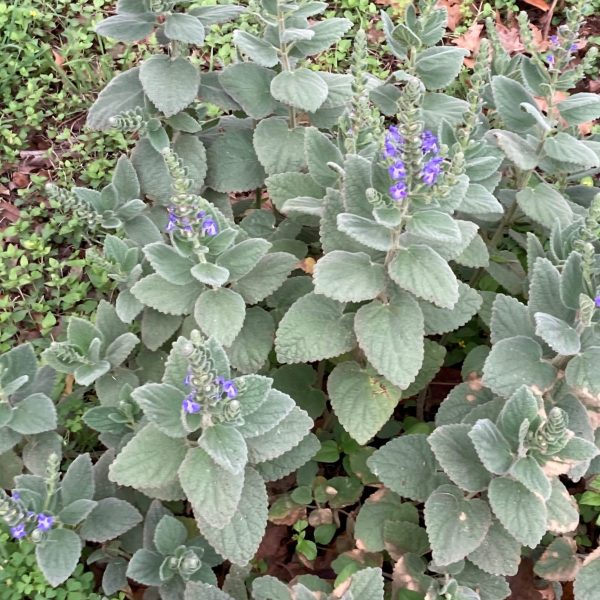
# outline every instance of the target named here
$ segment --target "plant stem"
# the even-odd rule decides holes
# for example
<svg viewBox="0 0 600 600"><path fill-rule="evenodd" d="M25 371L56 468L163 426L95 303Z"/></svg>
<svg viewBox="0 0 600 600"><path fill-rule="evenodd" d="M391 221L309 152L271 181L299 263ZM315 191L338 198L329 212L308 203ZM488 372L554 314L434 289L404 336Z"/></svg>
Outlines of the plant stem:
<svg viewBox="0 0 600 600"><path fill-rule="evenodd" d="M289 60L287 43L281 41L280 51L282 72L286 71L290 72L292 71ZM281 4L279 1L277 9L278 13L277 19L278 23L279 38L281 40L285 31L285 18L281 10ZM296 111L294 107L290 106L289 109L288 118L289 128L294 129L297 125Z"/></svg>

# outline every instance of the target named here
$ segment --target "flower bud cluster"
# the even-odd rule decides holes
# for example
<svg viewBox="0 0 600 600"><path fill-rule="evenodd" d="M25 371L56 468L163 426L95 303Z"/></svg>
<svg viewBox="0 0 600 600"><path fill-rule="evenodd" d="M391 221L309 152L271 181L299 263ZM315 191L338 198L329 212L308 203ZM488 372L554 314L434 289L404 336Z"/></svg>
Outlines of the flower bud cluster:
<svg viewBox="0 0 600 600"><path fill-rule="evenodd" d="M208 237L213 237L219 233L219 227L216 220L202 208L204 205L199 196L189 193L193 181L188 176L187 171L180 158L168 147L162 152L166 165L173 180L173 188L175 192L171 199L172 203L168 208L168 222L165 229L167 233L179 235L194 242L199 246L201 238Z"/></svg>
<svg viewBox="0 0 600 600"><path fill-rule="evenodd" d="M221 422L228 422L236 420L239 415L239 402L237 398L239 391L233 381L217 375L210 350L198 332L192 332L192 339L187 353L188 367L183 383L188 392L182 402L182 409L185 414L202 414L206 425Z"/></svg>
<svg viewBox="0 0 600 600"><path fill-rule="evenodd" d="M64 190L53 184L47 184L45 189L49 199L58 203L62 207L71 213L80 220L86 222L90 228L94 228L101 224L103 217L86 203L82 201L72 192Z"/></svg>
<svg viewBox="0 0 600 600"><path fill-rule="evenodd" d="M44 533L48 532L53 526L55 521L53 516L43 513L36 513L26 510L22 503L18 492L13 492L10 497L5 491L0 489L0 516L9 527L10 533L13 538L19 540L31 535L32 541L38 541L42 538Z"/></svg>
<svg viewBox="0 0 600 600"><path fill-rule="evenodd" d="M122 132L137 132L141 134L145 133L147 124L146 115L145 117L144 110L140 107L135 108L135 109L122 112L117 115L110 117L109 122L112 127Z"/></svg>
<svg viewBox="0 0 600 600"><path fill-rule="evenodd" d="M559 27L557 34L549 36L551 52L546 55L546 60L550 67L559 69L569 63L574 58L574 54L579 50L578 42L574 41L567 28Z"/></svg>

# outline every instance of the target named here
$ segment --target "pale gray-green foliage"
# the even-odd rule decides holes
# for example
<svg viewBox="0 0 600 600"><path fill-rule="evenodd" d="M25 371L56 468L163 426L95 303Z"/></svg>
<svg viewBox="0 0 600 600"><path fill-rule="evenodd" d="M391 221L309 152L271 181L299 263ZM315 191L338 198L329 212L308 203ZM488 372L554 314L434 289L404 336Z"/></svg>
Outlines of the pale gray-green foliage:
<svg viewBox="0 0 600 600"><path fill-rule="evenodd" d="M121 589L129 577L168 599L242 600L232 588L219 592L211 568L224 558L243 566L253 558L267 525L267 483L290 474L312 458L320 446L308 414L266 376L273 354L290 369L312 368L302 363L332 359L336 363L327 380L328 399L341 425L359 444L366 444L390 419L398 402L425 389L444 363L446 348L427 337L456 331L477 315L490 327L492 349L467 356L464 381L453 389L438 411L435 433L402 435L374 452L367 465L387 488L374 494L358 512L355 534L366 550L401 560L408 582L429 598L500 600L510 594L504 578L517 572L522 544L535 549L546 532L558 536L538 561L535 572L548 579L573 578L581 565L569 540L578 523L578 508L557 476L584 477L597 450L594 440L600 382L600 338L597 332L594 218L592 196L568 182L598 168L598 143L579 139L552 116L539 112L534 96L544 96L549 74L532 58L510 58L497 48L492 67L480 62L478 97L463 101L443 92L462 69L464 50L440 45L447 21L446 10L409 6L399 25L381 13L387 45L404 67L388 82L308 69L305 60L335 44L351 27L347 19L314 19L328 7L324 2L261 2L262 31L235 31L233 41L243 60L216 73L201 73L186 45L202 46L208 26L233 19L244 10L232 4L181 9L171 0L119 0L116 14L98 24L97 32L127 43L155 33L158 44L169 47L118 76L101 93L87 117L91 128L137 133L132 159L120 158L112 182L100 191L81 188L60 197L67 208L89 223L116 232L105 237L103 256L96 257L119 285L114 308L102 302L94 323L71 318L65 338L43 353L45 362L85 386L94 383L99 403L83 417L108 449L93 468L88 456L76 458L63 479L52 512L63 524L37 546L38 563L52 585L65 580L78 562L83 539L102 544L126 534L116 545L134 556L129 563L102 549L92 558L107 563L103 584L106 595ZM16 485L39 512L44 504L43 455L60 450L47 367L38 371L29 346L0 357L0 455L25 441L25 465L37 475L16 477ZM403 115L406 86L417 77L422 85L417 124L437 134L455 169L448 189L419 195L397 205L385 202L390 181L380 163L380 121L364 111L367 97L383 115ZM195 328L201 329L213 374L232 380L239 392L235 408L223 415L184 413L187 342ZM219 234L190 240L164 235L166 206L184 197L216 221ZM344 600L383 600L382 571L366 567L334 594ZM254 600L325 598L305 581L290 586L265 576L254 581ZM486 245L511 214L532 223L542 235L511 233L512 241L527 249L527 280L517 252ZM556 106L570 127L598 117L598 98L577 93ZM594 598L598 559L582 566L575 584L577 600ZM230 207L228 194L252 192L260 205L264 186L277 214L252 208L245 197ZM197 525L170 514L159 501L188 500ZM483 270L515 298L474 289ZM323 252L311 278L294 272L303 260L320 245ZM297 387L299 401L317 395L313 417L323 410L324 394L308 385ZM205 103L219 106L224 115L210 120ZM138 507L145 506L153 498L142 529ZM417 503L425 504L425 528L420 526ZM428 576L422 555L433 554ZM520 172L514 183L505 165Z"/></svg>
<svg viewBox="0 0 600 600"><path fill-rule="evenodd" d="M91 461L89 454L81 454L71 464L61 479L58 474L59 458L54 453L47 460L48 470L46 477L34 475L17 475L14 480L14 487L20 498L19 505L36 517L37 513L53 517L52 529L35 537L35 530L31 534L36 543L36 557L38 565L45 577L52 586L59 585L69 578L79 561L84 541L105 542L115 539L136 527L144 518L134 505L123 499L98 494ZM27 524L30 518L25 516L26 527L30 533L33 528Z"/></svg>

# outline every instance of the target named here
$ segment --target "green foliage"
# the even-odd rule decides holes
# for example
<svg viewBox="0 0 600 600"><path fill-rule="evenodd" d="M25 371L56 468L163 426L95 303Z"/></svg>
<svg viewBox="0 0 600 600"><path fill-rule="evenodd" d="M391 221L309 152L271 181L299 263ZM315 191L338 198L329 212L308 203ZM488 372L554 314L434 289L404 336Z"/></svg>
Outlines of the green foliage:
<svg viewBox="0 0 600 600"><path fill-rule="evenodd" d="M491 21L465 88L464 50L443 43L448 14L429 1L407 6L398 19L383 11L379 20L394 63L382 78L369 73L367 34L358 29L350 64L330 72L319 69L333 53L342 62L351 20L329 14L327 3L263 0L243 7L157 0L119 0L115 10L96 26L97 34L137 47L140 57L106 84L88 113L88 128L122 132L136 144L130 156L119 157L110 183L47 189L52 201L77 217L99 246L88 255L115 284L114 296L98 302L93 319L71 314L41 356L46 366L39 368L33 347L24 344L0 356L0 476L13 492L0 494L0 515L14 536L34 543L37 566L58 591L83 558L100 566L102 591L110 596L134 581L162 600L281 600L418 598L501 600L511 594L506 578L517 573L524 545L535 560L534 573L550 582L573 581L577 600L592 598L597 559L576 544L580 512L566 485L598 474L598 339L600 194L578 182L599 170L598 140L579 136L577 125L597 115L596 101L576 93L554 106L556 92L573 89L595 52L574 67L569 54L583 24L579 5L569 10L549 63L529 44L527 54L510 57L501 47ZM269 575L255 558L270 521L289 527L290 555L308 568L331 548L349 548L331 562L334 582L304 573L288 585ZM53 389L54 370L78 387L83 422L97 433L87 453L75 442L63 454L60 391ZM450 386L431 423L438 401L429 395L462 360L461 382ZM207 53L218 46L223 68L206 72ZM230 566L221 592L213 568L226 560ZM594 491L579 496L579 507L594 506ZM365 501L365 486L380 486ZM396 577L384 582L382 567Z"/></svg>

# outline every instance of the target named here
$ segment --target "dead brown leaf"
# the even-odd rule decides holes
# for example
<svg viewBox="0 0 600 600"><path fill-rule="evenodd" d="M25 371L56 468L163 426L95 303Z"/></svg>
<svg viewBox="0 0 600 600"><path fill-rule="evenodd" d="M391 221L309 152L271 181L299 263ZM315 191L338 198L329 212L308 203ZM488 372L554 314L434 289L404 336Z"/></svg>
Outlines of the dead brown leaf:
<svg viewBox="0 0 600 600"><path fill-rule="evenodd" d="M484 27L483 23L473 23L473 25L462 35L454 39L453 42L456 46L467 50L473 54L477 53L479 49L481 40L481 34Z"/></svg>
<svg viewBox="0 0 600 600"><path fill-rule="evenodd" d="M20 213L19 209L11 203L4 201L0 201L0 227L8 225L6 222L12 223L18 220Z"/></svg>
<svg viewBox="0 0 600 600"><path fill-rule="evenodd" d="M461 0L438 0L436 6L442 8L446 8L448 16L448 21L447 25L449 30L454 31L461 22L463 18L463 15L461 11Z"/></svg>
<svg viewBox="0 0 600 600"><path fill-rule="evenodd" d="M526 3L539 9L545 12L546 12L550 9L550 5L544 0L524 0Z"/></svg>
<svg viewBox="0 0 600 600"><path fill-rule="evenodd" d="M56 49L52 49L52 52L56 65L60 67L64 64L65 60L65 59Z"/></svg>
<svg viewBox="0 0 600 600"><path fill-rule="evenodd" d="M14 172L11 179L15 187L21 189L28 187L30 182L29 176L25 173L21 172Z"/></svg>
<svg viewBox="0 0 600 600"><path fill-rule="evenodd" d="M396 595L399 590L405 589L416 592L422 592L419 582L414 576L406 564L405 557L401 557L395 564L392 576L392 595Z"/></svg>
<svg viewBox="0 0 600 600"><path fill-rule="evenodd" d="M496 22L496 30L503 48L510 54L521 52L525 49L525 47L521 40L519 30L517 25L510 27L505 26L497 17Z"/></svg>
<svg viewBox="0 0 600 600"><path fill-rule="evenodd" d="M316 263L315 259L311 257L307 257L299 263L299 268L303 270L304 272L308 274L312 274L314 270Z"/></svg>

